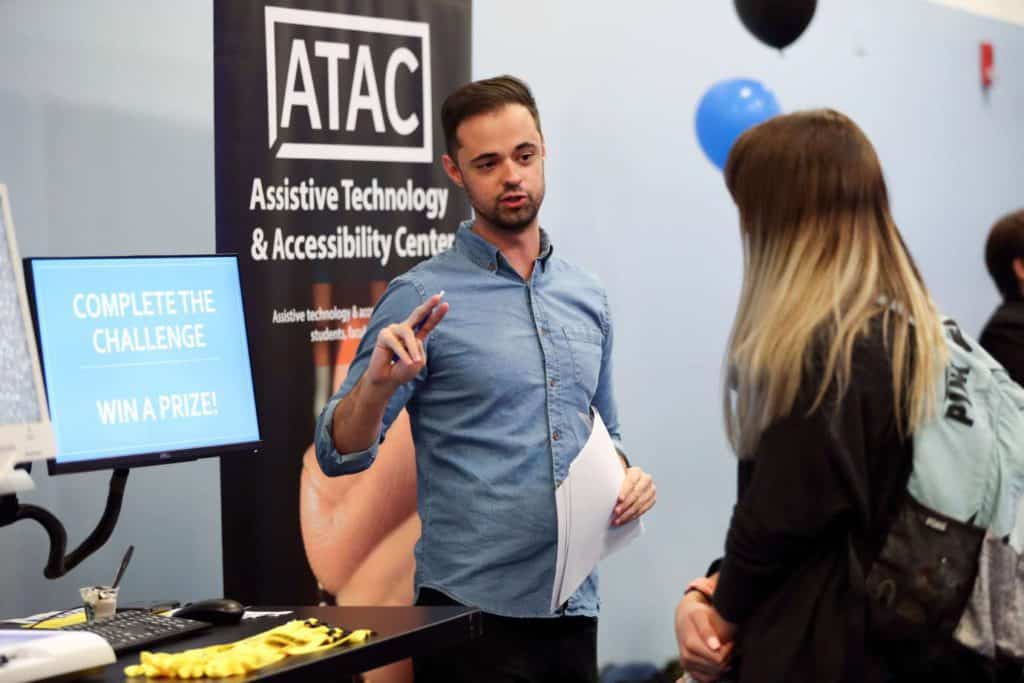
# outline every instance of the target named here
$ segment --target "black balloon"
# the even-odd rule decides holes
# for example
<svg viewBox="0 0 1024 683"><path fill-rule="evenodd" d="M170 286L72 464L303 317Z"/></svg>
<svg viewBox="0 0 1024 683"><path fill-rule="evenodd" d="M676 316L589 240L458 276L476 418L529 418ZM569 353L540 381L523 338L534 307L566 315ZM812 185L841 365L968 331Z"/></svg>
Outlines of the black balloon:
<svg viewBox="0 0 1024 683"><path fill-rule="evenodd" d="M744 26L757 38L770 46L781 49L791 44L802 34L809 24L815 12L817 0L734 0L736 10Z"/></svg>

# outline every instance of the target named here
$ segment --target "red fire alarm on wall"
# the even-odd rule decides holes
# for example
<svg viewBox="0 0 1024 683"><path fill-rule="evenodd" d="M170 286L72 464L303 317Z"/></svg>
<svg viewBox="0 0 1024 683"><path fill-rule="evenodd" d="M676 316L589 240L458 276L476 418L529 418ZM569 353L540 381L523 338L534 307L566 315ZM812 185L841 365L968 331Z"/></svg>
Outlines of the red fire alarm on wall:
<svg viewBox="0 0 1024 683"><path fill-rule="evenodd" d="M988 42L982 42L980 46L980 60L981 78L982 86L987 89L993 84L994 78L994 52L992 44Z"/></svg>

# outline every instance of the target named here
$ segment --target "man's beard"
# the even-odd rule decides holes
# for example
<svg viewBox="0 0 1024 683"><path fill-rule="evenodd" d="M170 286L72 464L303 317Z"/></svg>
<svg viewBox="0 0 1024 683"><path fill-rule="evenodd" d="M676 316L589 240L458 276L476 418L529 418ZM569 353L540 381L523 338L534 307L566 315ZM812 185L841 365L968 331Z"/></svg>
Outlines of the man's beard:
<svg viewBox="0 0 1024 683"><path fill-rule="evenodd" d="M470 194L470 200L475 212L493 226L500 230L511 233L518 234L526 230L535 219L538 213L544 194L543 187L538 198L523 190L517 190L526 195L526 199L521 206L514 208L506 208L501 205L501 200L497 199L491 204L485 208L482 203Z"/></svg>

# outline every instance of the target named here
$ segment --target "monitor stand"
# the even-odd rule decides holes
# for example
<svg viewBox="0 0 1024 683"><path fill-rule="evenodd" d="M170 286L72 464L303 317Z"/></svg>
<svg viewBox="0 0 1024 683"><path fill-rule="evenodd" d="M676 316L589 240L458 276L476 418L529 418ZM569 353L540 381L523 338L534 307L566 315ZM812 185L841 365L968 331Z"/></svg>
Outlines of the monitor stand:
<svg viewBox="0 0 1024 683"><path fill-rule="evenodd" d="M35 505L18 503L17 493L5 493L0 488L0 528L23 519L33 519L43 526L49 537L50 545L47 562L42 574L51 580L63 576L101 547L109 538L118 520L129 470L124 468L113 470L110 480L107 499L103 514L96 527L78 547L66 556L67 534L59 519L45 509ZM26 478L30 488L32 483L25 471L12 469L9 462L3 465L1 481L14 485L24 485ZM9 457L13 462L13 456L0 455L0 459Z"/></svg>
<svg viewBox="0 0 1024 683"><path fill-rule="evenodd" d="M0 495L16 494L34 489L34 484L28 472L24 469L16 469L15 464L18 459L13 448L6 452L0 452Z"/></svg>

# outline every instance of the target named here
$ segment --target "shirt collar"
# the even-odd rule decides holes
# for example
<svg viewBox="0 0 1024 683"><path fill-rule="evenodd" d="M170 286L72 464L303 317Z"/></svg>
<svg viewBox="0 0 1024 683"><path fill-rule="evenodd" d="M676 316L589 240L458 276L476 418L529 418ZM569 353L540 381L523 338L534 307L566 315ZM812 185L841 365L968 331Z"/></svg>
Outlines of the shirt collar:
<svg viewBox="0 0 1024 683"><path fill-rule="evenodd" d="M469 259L481 267L492 271L496 270L500 258L504 260L499 249L472 230L472 219L464 221L460 224L456 234L456 245ZM540 232L540 252L538 258L543 269L546 269L547 262L553 252L553 246L546 231L541 227Z"/></svg>

